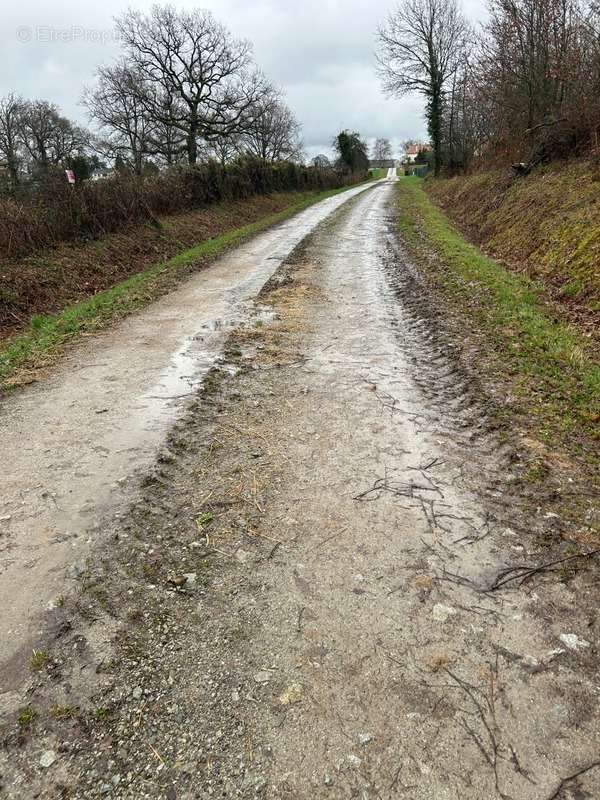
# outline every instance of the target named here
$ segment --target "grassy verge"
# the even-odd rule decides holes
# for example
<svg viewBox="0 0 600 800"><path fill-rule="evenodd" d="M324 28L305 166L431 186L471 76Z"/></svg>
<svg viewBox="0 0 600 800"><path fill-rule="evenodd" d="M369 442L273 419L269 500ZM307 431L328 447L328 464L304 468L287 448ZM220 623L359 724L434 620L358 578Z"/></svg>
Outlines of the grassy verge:
<svg viewBox="0 0 600 800"><path fill-rule="evenodd" d="M426 186L427 192L467 234L470 239L485 247L486 251L509 265L513 271L524 272L544 285L547 293L569 316L594 337L600 324L600 196L595 165L585 160L573 160L568 162L557 162L539 167L528 176L515 179L505 170L495 170L431 181Z"/></svg>
<svg viewBox="0 0 600 800"><path fill-rule="evenodd" d="M320 201L344 191L345 188L305 195L297 202L277 213L269 215L245 226L233 229L184 251L170 259L155 265L91 297L56 314L34 316L27 330L0 345L0 388L6 390L30 381L36 370L48 366L63 352L66 346L78 336L104 328L121 318L134 312L169 291L194 271L208 263L219 255L257 234Z"/></svg>
<svg viewBox="0 0 600 800"><path fill-rule="evenodd" d="M483 377L504 388L511 403L506 406L508 415L518 414L543 442L552 447L560 444L573 454L585 457L589 464L599 465L598 442L600 438L600 367L587 339L574 328L557 318L553 308L544 303L540 286L526 277L509 271L465 240L441 210L435 206L423 189L423 182L417 178L405 178L399 182L399 224L406 241L449 300L460 327L475 334L482 359L478 365Z"/></svg>
<svg viewBox="0 0 600 800"><path fill-rule="evenodd" d="M378 180L387 176L388 170L380 168L375 168L369 170L370 177L374 180Z"/></svg>

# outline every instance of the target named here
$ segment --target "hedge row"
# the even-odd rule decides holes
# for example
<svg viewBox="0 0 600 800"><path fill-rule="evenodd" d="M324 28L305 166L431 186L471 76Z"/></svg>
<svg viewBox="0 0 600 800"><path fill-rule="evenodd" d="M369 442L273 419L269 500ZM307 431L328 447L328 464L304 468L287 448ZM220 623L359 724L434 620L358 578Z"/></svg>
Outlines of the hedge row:
<svg viewBox="0 0 600 800"><path fill-rule="evenodd" d="M184 211L223 201L282 191L315 191L336 188L362 180L366 176L350 176L334 170L300 166L291 163L271 164L246 159L224 168L214 161L191 167L176 167L151 176L119 175L69 186L61 171L47 176L34 193L22 200L0 199L0 257L11 258L64 241L82 238L98 238L107 233L117 231L132 223L146 221L157 223L157 217Z"/></svg>

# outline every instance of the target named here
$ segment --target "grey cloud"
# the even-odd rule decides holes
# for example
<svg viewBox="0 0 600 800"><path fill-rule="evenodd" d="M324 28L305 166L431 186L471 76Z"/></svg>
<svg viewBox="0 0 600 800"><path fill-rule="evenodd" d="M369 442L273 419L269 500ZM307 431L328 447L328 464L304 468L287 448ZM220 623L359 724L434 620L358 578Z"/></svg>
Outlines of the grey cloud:
<svg viewBox="0 0 600 800"><path fill-rule="evenodd" d="M424 136L423 105L419 97L389 99L382 94L374 69L374 32L395 2L387 0L346 0L300 0L293 2L266 0L185 0L174 4L185 7L207 7L238 36L250 39L254 44L257 61L271 79L286 91L289 103L303 125L305 145L309 155L328 150L332 136L342 127L356 129L369 139L386 135L397 143L407 138ZM27 97L43 97L57 103L68 116L85 122L85 116L79 102L83 85L91 83L96 65L112 61L120 50L111 38L114 17L127 9L127 0L105 0L96 3L67 0L25 0L4 10L0 42L3 54L3 70L0 79L0 96L13 90ZM463 4L467 14L475 21L483 17L485 0L466 0ZM133 8L148 9L150 2L131 2ZM61 31L65 40L52 40L52 31Z"/></svg>

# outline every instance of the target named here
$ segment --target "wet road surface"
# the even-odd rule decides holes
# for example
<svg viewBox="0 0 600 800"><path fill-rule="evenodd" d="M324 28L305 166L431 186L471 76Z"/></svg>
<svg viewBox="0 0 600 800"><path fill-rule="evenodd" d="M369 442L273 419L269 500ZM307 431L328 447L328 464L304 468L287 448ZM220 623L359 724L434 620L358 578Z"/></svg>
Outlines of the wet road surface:
<svg viewBox="0 0 600 800"><path fill-rule="evenodd" d="M184 411L186 402L217 358L228 334L245 316L250 302L288 254L314 227L348 199L370 188L367 184L323 201L221 258L169 296L73 351L52 377L7 399L0 410L0 439L2 443L0 493L0 638L5 669L0 687L5 690L27 659L37 630L36 615L63 594L66 578L77 576L94 537L107 515L115 516L131 497L130 478L150 464L171 423ZM10 670L6 666L17 656Z"/></svg>
<svg viewBox="0 0 600 800"><path fill-rule="evenodd" d="M577 590L558 582L522 590L510 583L504 591L486 592L504 566L535 551L535 521L527 517L511 487L510 454L498 441L467 375L458 366L455 350L437 324L427 288L397 238L392 183L384 183L349 206L311 236L292 274L305 291L306 363L274 391L280 412L270 408L269 455L282 464L281 481L267 505L258 533L282 534L282 520L290 522L276 564L264 563L253 577L264 588L257 601L260 632L254 636L255 666L273 670L264 695L270 714L257 713L258 742L272 754L268 798L411 798L415 800L484 800L495 797L548 800L564 778L594 764L581 778L582 797L600 797L600 771L597 764L598 718L590 706L597 691L589 631L576 610Z"/></svg>
<svg viewBox="0 0 600 800"><path fill-rule="evenodd" d="M598 743L595 588L582 578L566 583L540 576L522 588L515 582L493 589L506 564L543 559L544 509L532 516L512 482L510 447L498 440L473 378L462 368L428 288L396 234L395 188L386 180L340 208L308 236L259 298L275 312L263 326L233 331L231 340L240 351L239 370L226 379L214 411L202 400L187 421L188 448L178 454L143 502L155 504L159 516L126 519L140 543L122 548L123 568L136 563L127 579L144 623L143 656L107 677L102 703L119 710L109 736L101 727L88 747L76 743L60 757L61 779L82 800L111 795L123 800L222 797L250 800L396 800L565 800L600 797ZM205 545L215 558L200 589L176 592L161 579L136 579L151 552L175 551L174 563L189 563L199 544L194 519L199 509L212 512ZM107 573L100 579L115 598L120 590ZM37 779L46 791L50 779L38 769ZM58 750L63 730L47 743Z"/></svg>

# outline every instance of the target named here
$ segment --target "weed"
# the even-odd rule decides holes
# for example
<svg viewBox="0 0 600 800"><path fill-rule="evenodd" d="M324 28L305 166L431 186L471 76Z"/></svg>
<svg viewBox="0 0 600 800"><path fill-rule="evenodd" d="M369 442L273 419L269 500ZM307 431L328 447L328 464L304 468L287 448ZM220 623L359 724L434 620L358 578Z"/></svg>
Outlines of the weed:
<svg viewBox="0 0 600 800"><path fill-rule="evenodd" d="M581 280L576 279L564 285L560 292L562 296L567 297L574 298L581 294L585 291L585 286Z"/></svg>
<svg viewBox="0 0 600 800"><path fill-rule="evenodd" d="M156 581L158 577L159 573L156 564L145 562L142 567L143 574L146 580L152 581Z"/></svg>
<svg viewBox="0 0 600 800"><path fill-rule="evenodd" d="M32 671L39 671L49 662L50 658L49 654L45 651L41 650L36 650L34 649L31 656L29 664Z"/></svg>
<svg viewBox="0 0 600 800"><path fill-rule="evenodd" d="M79 714L79 710L77 707L70 705L54 705L49 710L49 715L58 720L75 719Z"/></svg>
<svg viewBox="0 0 600 800"><path fill-rule="evenodd" d="M532 484L544 482L547 478L549 476L550 470L547 464L541 459L535 459L528 467L523 476L523 480Z"/></svg>
<svg viewBox="0 0 600 800"><path fill-rule="evenodd" d="M17 719L19 726L23 729L30 727L37 717L38 713L36 709L30 705L28 705L19 709L19 713Z"/></svg>

